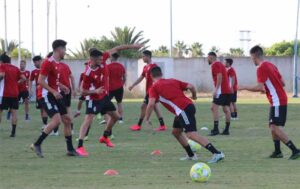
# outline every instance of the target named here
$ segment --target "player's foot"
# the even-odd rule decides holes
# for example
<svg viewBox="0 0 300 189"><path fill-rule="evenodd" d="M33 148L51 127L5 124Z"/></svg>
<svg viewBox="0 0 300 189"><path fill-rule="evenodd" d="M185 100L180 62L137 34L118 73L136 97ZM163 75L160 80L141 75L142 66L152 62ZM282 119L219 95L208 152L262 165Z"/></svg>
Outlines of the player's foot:
<svg viewBox="0 0 300 189"><path fill-rule="evenodd" d="M37 145L31 144L30 149L31 147L32 152L33 150L37 156L41 158L45 158L44 157L42 153L42 150L40 145Z"/></svg>
<svg viewBox="0 0 300 189"><path fill-rule="evenodd" d="M222 135L230 135L229 131L228 130L224 130L221 134Z"/></svg>
<svg viewBox="0 0 300 189"><path fill-rule="evenodd" d="M212 159L207 162L208 163L216 163L220 161L225 158L225 156L223 152L222 152L218 154L213 154L213 155Z"/></svg>
<svg viewBox="0 0 300 189"><path fill-rule="evenodd" d="M80 147L76 149L77 154L80 156L85 157L89 156L88 152L86 151L84 147Z"/></svg>
<svg viewBox="0 0 300 189"><path fill-rule="evenodd" d="M134 125L130 127L130 130L135 131L140 131L141 130L141 126L137 125Z"/></svg>
<svg viewBox="0 0 300 189"><path fill-rule="evenodd" d="M298 150L298 151L292 154L289 159L292 160L294 160L300 157L300 150Z"/></svg>
<svg viewBox="0 0 300 189"><path fill-rule="evenodd" d="M82 112L78 111L74 114L74 118L78 117L82 114L80 113Z"/></svg>
<svg viewBox="0 0 300 189"><path fill-rule="evenodd" d="M164 125L161 126L155 129L154 130L158 132L162 131L166 131L167 129L168 128Z"/></svg>
<svg viewBox="0 0 300 189"><path fill-rule="evenodd" d="M214 136L219 135L219 130L211 130L211 134L210 132L209 136Z"/></svg>
<svg viewBox="0 0 300 189"><path fill-rule="evenodd" d="M283 156L282 152L274 152L268 157L271 158L283 158Z"/></svg>
<svg viewBox="0 0 300 189"><path fill-rule="evenodd" d="M59 132L58 131L56 132L52 131L50 134L50 136L59 136Z"/></svg>
<svg viewBox="0 0 300 189"><path fill-rule="evenodd" d="M79 156L79 155L76 150L72 149L74 150L69 151L68 149L67 153L67 156Z"/></svg>
<svg viewBox="0 0 300 189"><path fill-rule="evenodd" d="M31 120L29 116L30 115L26 115L25 117L25 121L30 121Z"/></svg>
<svg viewBox="0 0 300 189"><path fill-rule="evenodd" d="M100 123L101 125L105 125L107 123L106 120L102 120Z"/></svg>
<svg viewBox="0 0 300 189"><path fill-rule="evenodd" d="M10 137L14 138L16 136L15 133L11 133L10 136Z"/></svg>
<svg viewBox="0 0 300 189"><path fill-rule="evenodd" d="M185 157L180 158L180 161L189 161L187 160L197 161L198 159L198 158L196 154L195 153L193 157L189 157L187 154Z"/></svg>
<svg viewBox="0 0 300 189"><path fill-rule="evenodd" d="M116 146L111 142L109 138L103 136L99 138L99 142L101 143L105 143L107 147L108 147L112 148Z"/></svg>

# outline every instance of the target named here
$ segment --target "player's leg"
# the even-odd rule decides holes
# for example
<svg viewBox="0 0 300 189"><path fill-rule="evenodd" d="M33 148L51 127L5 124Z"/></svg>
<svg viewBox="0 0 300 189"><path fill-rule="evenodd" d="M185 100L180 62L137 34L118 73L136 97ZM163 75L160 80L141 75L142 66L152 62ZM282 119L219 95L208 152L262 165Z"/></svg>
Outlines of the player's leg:
<svg viewBox="0 0 300 189"><path fill-rule="evenodd" d="M85 117L83 122L80 128L79 135L78 144L78 148L77 146L76 152L81 156L87 156L89 155L87 151L85 149L83 145L85 136L89 129L95 116L94 114L87 114Z"/></svg>
<svg viewBox="0 0 300 189"><path fill-rule="evenodd" d="M30 120L29 113L29 92L27 91L28 92L24 92L24 99L23 97L24 104L25 116L25 120L28 120L26 121Z"/></svg>
<svg viewBox="0 0 300 189"><path fill-rule="evenodd" d="M234 110L235 112L234 107L234 103L232 102L231 101L230 105L231 119L234 120L235 118L235 113Z"/></svg>
<svg viewBox="0 0 300 189"><path fill-rule="evenodd" d="M275 149L273 153L268 157L273 158L283 158L283 155L281 151L280 142L281 142L279 137L276 134L273 128L272 130L270 125L270 129L272 137L274 143L274 147Z"/></svg>
<svg viewBox="0 0 300 189"><path fill-rule="evenodd" d="M229 135L230 133L229 134L230 122L231 118L230 111L230 107L226 105L222 107L223 109L223 111L225 115L225 128L222 133L224 135Z"/></svg>
<svg viewBox="0 0 300 189"><path fill-rule="evenodd" d="M167 130L167 126L166 128L162 115L162 114L160 110L159 103L156 103L154 107L154 110L159 121L160 125L160 127L155 129L157 131L163 131Z"/></svg>
<svg viewBox="0 0 300 189"><path fill-rule="evenodd" d="M85 97L84 96L80 96L77 106L77 110L74 116L75 119L77 117L80 116L81 112L82 105L85 100Z"/></svg>
<svg viewBox="0 0 300 189"><path fill-rule="evenodd" d="M12 128L10 137L15 137L17 124L17 109L11 109L11 122Z"/></svg>
<svg viewBox="0 0 300 189"><path fill-rule="evenodd" d="M211 110L213 118L214 124L214 126L212 130L211 131L210 136L214 136L219 134L219 105L217 105L217 104L213 102L211 106Z"/></svg>
<svg viewBox="0 0 300 189"><path fill-rule="evenodd" d="M119 103L117 103L117 110L120 116L119 122L122 123L123 123L124 114L123 103L121 102Z"/></svg>
<svg viewBox="0 0 300 189"><path fill-rule="evenodd" d="M148 100L147 96L146 96L142 105L141 104L140 112L140 116L139 120L137 124L130 127L131 130L133 131L137 131L141 130L141 128L145 115L148 102Z"/></svg>
<svg viewBox="0 0 300 189"><path fill-rule="evenodd" d="M120 116L119 123L123 123L123 116L124 118L123 111L123 105L122 103L124 95L124 89L122 86L122 89L121 87L115 95L115 97L117 104L117 110Z"/></svg>

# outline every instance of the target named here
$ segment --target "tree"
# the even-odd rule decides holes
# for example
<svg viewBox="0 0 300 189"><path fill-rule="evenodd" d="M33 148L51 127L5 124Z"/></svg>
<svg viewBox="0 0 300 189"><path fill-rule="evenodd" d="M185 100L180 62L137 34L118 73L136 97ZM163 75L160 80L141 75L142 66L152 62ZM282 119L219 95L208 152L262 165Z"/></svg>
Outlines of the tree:
<svg viewBox="0 0 300 189"><path fill-rule="evenodd" d="M31 56L31 54L29 50L24 48L21 48L21 58L23 59L30 58ZM19 55L18 50L18 48L14 48L10 54L11 57L14 58L18 58L18 53Z"/></svg>
<svg viewBox="0 0 300 189"><path fill-rule="evenodd" d="M13 50L18 47L18 45L17 41L13 40L11 42L10 40L8 44L7 45L7 54L10 55ZM5 50L5 41L4 39L0 39L1 47L0 51L2 54Z"/></svg>
<svg viewBox="0 0 300 189"><path fill-rule="evenodd" d="M220 54L220 48L216 47L217 46L212 46L210 50L210 52L215 52L217 55Z"/></svg>
<svg viewBox="0 0 300 189"><path fill-rule="evenodd" d="M286 42L288 41L283 41L281 42L275 43L268 48L265 48L265 55L268 56L290 56L294 55L294 41ZM300 55L299 49L300 47L300 41L298 41L298 55Z"/></svg>
<svg viewBox="0 0 300 189"><path fill-rule="evenodd" d="M203 50L203 45L198 42L196 42L192 44L190 48L190 49L192 53L192 57L202 57L204 55Z"/></svg>
<svg viewBox="0 0 300 189"><path fill-rule="evenodd" d="M158 57L165 57L169 55L169 48L168 50L167 46L162 45L158 47L159 48L153 51L153 56Z"/></svg>
<svg viewBox="0 0 300 189"><path fill-rule="evenodd" d="M175 44L175 50L174 48L175 52L174 53L176 57L182 58L184 54L187 54L188 49L186 43L185 45L184 41L177 41Z"/></svg>
<svg viewBox="0 0 300 189"><path fill-rule="evenodd" d="M229 51L229 56L238 57L244 56L244 50L240 48L230 48Z"/></svg>

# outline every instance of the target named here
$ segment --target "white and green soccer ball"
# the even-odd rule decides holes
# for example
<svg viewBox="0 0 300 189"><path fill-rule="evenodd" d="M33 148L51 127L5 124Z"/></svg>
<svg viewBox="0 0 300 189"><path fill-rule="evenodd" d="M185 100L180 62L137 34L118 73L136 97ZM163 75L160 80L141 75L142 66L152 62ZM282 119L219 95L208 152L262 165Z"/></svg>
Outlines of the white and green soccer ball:
<svg viewBox="0 0 300 189"><path fill-rule="evenodd" d="M199 162L201 163L197 163L193 165L190 171L190 174L192 181L197 182L202 182L200 183L206 182L208 181L211 175L211 170L209 166L207 164L203 163Z"/></svg>
<svg viewBox="0 0 300 189"><path fill-rule="evenodd" d="M201 145L190 139L188 140L188 144L189 144L191 148L194 153L199 152L200 152L201 148Z"/></svg>

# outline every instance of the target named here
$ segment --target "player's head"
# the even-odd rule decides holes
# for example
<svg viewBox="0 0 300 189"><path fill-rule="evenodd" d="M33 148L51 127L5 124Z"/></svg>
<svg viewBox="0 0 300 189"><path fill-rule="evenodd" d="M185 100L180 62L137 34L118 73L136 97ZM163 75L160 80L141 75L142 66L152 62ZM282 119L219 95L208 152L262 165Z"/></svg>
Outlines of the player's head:
<svg viewBox="0 0 300 189"><path fill-rule="evenodd" d="M225 60L225 64L226 68L227 68L231 67L233 63L233 59L229 58L226 58Z"/></svg>
<svg viewBox="0 0 300 189"><path fill-rule="evenodd" d="M159 79L163 76L161 68L157 66L157 67L152 68L151 71L151 76L154 81Z"/></svg>
<svg viewBox="0 0 300 189"><path fill-rule="evenodd" d="M42 64L42 57L40 56L34 56L32 60L36 68L40 68L41 62Z"/></svg>
<svg viewBox="0 0 300 189"><path fill-rule="evenodd" d="M146 50L142 52L142 58L145 63L151 63L152 53L151 51L147 50Z"/></svg>
<svg viewBox="0 0 300 189"><path fill-rule="evenodd" d="M49 57L53 56L53 52L49 52L46 57L47 58L51 58Z"/></svg>
<svg viewBox="0 0 300 189"><path fill-rule="evenodd" d="M118 53L113 53L111 56L111 61L117 61L120 56Z"/></svg>
<svg viewBox="0 0 300 189"><path fill-rule="evenodd" d="M25 70L26 66L26 61L25 60L21 60L20 63L20 68L23 72Z"/></svg>
<svg viewBox="0 0 300 189"><path fill-rule="evenodd" d="M260 46L257 45L253 47L250 50L250 55L253 62L256 66L260 64L261 60L262 60L264 55L263 50Z"/></svg>
<svg viewBox="0 0 300 189"><path fill-rule="evenodd" d="M63 59L66 53L66 48L67 42L63 40L59 39L58 39L54 41L53 40L52 46L53 52L61 59Z"/></svg>
<svg viewBox="0 0 300 189"><path fill-rule="evenodd" d="M90 53L90 59L91 65L97 66L95 65L100 65L102 61L102 54L103 56L102 52L95 48L96 49L91 50Z"/></svg>
<svg viewBox="0 0 300 189"><path fill-rule="evenodd" d="M11 59L7 54L6 56L6 52L4 52L4 53L0 55L0 63L4 63L2 64L7 63L9 63L10 65L11 61Z"/></svg>
<svg viewBox="0 0 300 189"><path fill-rule="evenodd" d="M214 52L209 52L208 55L208 61L209 65L210 65L216 61L217 59L217 54Z"/></svg>

